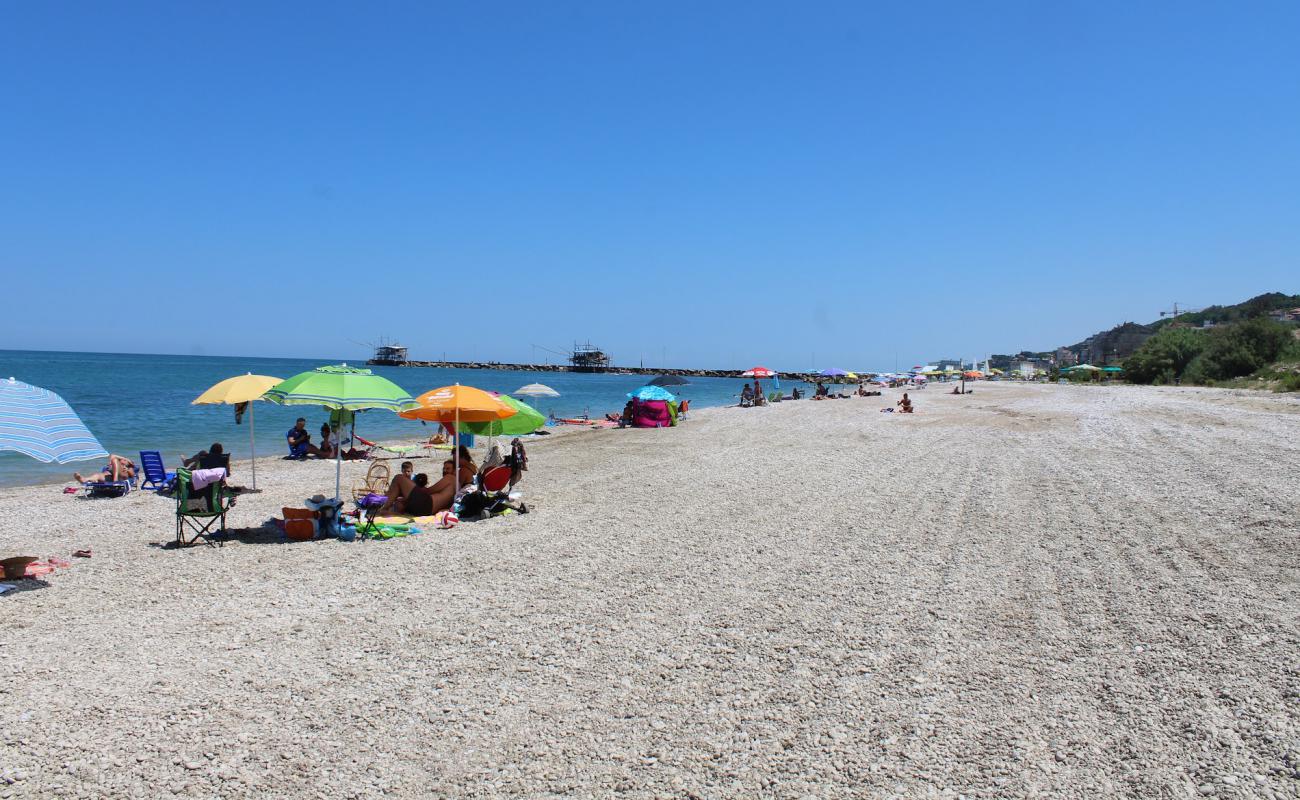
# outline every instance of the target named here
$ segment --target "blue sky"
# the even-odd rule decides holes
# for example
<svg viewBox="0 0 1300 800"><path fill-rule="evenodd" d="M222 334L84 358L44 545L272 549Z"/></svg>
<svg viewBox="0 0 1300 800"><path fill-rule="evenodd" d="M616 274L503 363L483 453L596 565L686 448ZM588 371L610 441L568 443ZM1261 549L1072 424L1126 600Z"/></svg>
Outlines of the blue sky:
<svg viewBox="0 0 1300 800"><path fill-rule="evenodd" d="M653 365L889 368L929 359L1063 345L1125 320L1149 321L1171 303L1234 302L1268 290L1300 292L1300 6L1292 2L1224 3L502 3L104 4L4 3L0 20L0 263L8 301L0 323L0 347L355 358L384 333L410 344L413 356L523 360L589 337L623 362Z"/></svg>

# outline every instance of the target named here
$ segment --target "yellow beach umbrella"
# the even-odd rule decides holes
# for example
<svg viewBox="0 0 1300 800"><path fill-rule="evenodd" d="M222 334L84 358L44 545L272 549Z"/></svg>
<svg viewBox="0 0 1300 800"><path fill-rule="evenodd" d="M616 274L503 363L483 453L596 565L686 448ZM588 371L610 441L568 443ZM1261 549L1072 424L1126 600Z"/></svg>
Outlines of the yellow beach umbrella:
<svg viewBox="0 0 1300 800"><path fill-rule="evenodd" d="M460 422L490 422L511 417L518 411L485 391L472 387L456 384L438 388L425 393L416 398L421 407L399 413L402 418L425 420L454 425L459 445ZM459 446L454 449L456 493L459 493Z"/></svg>
<svg viewBox="0 0 1300 800"><path fill-rule="evenodd" d="M218 404L234 405L242 403L249 403L250 439L250 451L252 459L252 488L256 490L256 471L253 406L252 401L260 399L267 390L282 382L282 378L249 374L229 378L218 383L208 389L191 403L195 405Z"/></svg>

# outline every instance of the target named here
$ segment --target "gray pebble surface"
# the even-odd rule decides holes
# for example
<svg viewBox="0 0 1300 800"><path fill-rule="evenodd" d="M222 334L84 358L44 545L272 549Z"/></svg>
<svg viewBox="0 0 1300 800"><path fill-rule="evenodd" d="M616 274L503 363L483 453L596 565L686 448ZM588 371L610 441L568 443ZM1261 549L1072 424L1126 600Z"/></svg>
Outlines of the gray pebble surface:
<svg viewBox="0 0 1300 800"><path fill-rule="evenodd" d="M0 797L96 797L817 797L1300 797L1300 398L1243 391L981 384L971 396L915 391L916 415L878 413L900 396L698 411L678 429L589 431L536 442L523 488L532 512L386 542L283 542L263 525L310 494L333 492L333 463L259 462L260 494L241 497L229 519L239 538L222 548L160 549L175 530L172 501L140 491L120 500L82 500L48 486L0 490L0 554L67 557L73 564L0 600ZM367 465L344 464L347 488Z"/></svg>

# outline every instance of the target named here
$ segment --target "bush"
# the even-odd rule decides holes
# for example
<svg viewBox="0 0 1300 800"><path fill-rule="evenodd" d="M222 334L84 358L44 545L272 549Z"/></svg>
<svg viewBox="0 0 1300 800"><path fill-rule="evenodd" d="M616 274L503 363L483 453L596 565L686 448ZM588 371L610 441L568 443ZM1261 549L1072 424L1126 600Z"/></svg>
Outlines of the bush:
<svg viewBox="0 0 1300 800"><path fill-rule="evenodd" d="M1148 384L1172 383L1180 379L1187 366L1204 351L1206 336L1201 330L1184 328L1165 328L1150 338L1123 363L1124 375L1130 382Z"/></svg>
<svg viewBox="0 0 1300 800"><path fill-rule="evenodd" d="M1250 375L1293 353L1300 359L1300 343L1293 338L1290 327L1265 318L1258 318L1206 330L1183 328L1165 328L1149 339L1124 363L1125 376L1134 383L1167 383L1182 382L1205 384Z"/></svg>
<svg viewBox="0 0 1300 800"><path fill-rule="evenodd" d="M1266 319L1260 318L1237 324L1212 329L1202 356L1204 363L1200 370L1203 375L1197 377L1223 380L1249 375L1276 361L1293 341L1289 327Z"/></svg>

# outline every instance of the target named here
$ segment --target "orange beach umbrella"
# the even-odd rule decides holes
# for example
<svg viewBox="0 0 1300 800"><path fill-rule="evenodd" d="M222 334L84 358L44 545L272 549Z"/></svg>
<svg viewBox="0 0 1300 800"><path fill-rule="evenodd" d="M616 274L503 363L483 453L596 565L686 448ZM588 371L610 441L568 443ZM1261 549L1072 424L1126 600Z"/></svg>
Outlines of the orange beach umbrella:
<svg viewBox="0 0 1300 800"><path fill-rule="evenodd" d="M408 411L400 412L400 416L409 419L417 419L455 425L459 445L460 422L489 422L510 417L519 412L485 391L472 387L456 385L437 388L416 397L419 407ZM456 494L459 494L459 446L454 449Z"/></svg>
<svg viewBox="0 0 1300 800"><path fill-rule="evenodd" d="M403 418L442 422L489 422L513 416L517 411L485 391L472 387L457 384L432 390L417 397L418 408L399 413Z"/></svg>

